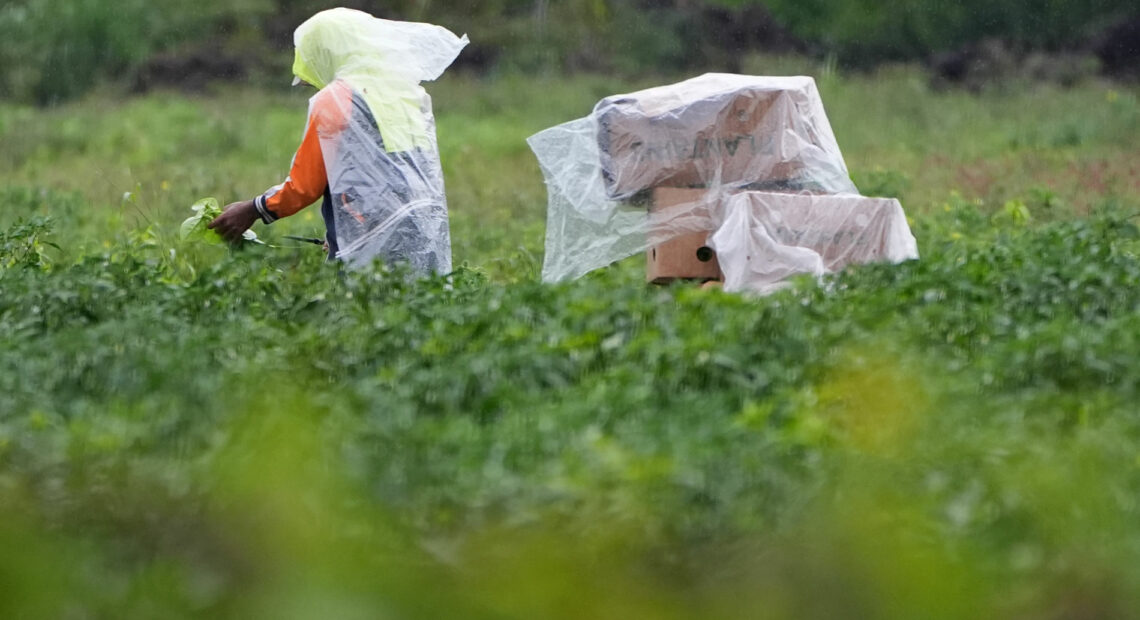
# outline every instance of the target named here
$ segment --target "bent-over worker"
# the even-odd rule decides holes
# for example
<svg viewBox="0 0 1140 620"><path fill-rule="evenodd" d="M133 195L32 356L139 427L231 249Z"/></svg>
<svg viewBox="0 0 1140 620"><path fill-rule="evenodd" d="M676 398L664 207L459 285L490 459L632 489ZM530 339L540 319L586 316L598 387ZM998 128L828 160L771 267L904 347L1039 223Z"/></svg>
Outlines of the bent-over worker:
<svg viewBox="0 0 1140 620"><path fill-rule="evenodd" d="M468 42L443 28L427 24L389 21L347 8L319 12L295 30L294 83L304 82L320 89L311 99L305 133L285 181L251 200L232 203L208 226L232 242L259 219L267 224L294 214L321 198L329 255L351 264L367 264L377 257L387 262L406 262L418 273L447 273L452 269L447 209L430 99L419 82L437 78Z"/></svg>

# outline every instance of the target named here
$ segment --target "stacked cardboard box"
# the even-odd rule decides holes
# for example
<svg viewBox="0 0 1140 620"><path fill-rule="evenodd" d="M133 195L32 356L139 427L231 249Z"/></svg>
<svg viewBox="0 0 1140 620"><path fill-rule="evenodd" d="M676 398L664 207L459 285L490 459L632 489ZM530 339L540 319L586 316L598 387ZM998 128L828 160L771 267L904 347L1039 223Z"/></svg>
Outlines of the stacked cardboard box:
<svg viewBox="0 0 1140 620"><path fill-rule="evenodd" d="M725 280L725 272L716 253L710 246L711 237L720 225L735 215L743 215L734 220L745 233L731 235L736 244L725 258L738 272L765 271L772 273L785 268L789 273L822 273L838 271L850 265L882 260L902 260L909 257L909 231L902 208L896 199L872 198L849 194L838 195L745 191L715 195L703 189L658 188L653 191L649 214L649 247L647 259L647 281L664 283L674 279ZM810 267L795 263L787 254L790 248L802 249L814 264ZM724 243L717 243L717 247L724 250Z"/></svg>
<svg viewBox="0 0 1140 620"><path fill-rule="evenodd" d="M802 258L814 274L824 272L832 257L855 251L847 241L866 245L855 231L843 231L823 253L779 240L783 230L769 231L769 219L784 215L778 206L755 216L733 198L761 191L770 195L762 203L795 205L798 200L781 196L847 196L859 200L812 78L706 74L683 82L601 99L589 117L564 123L528 138L543 172L549 195L543 279L554 282L577 277L647 248L647 279L660 282L675 278L724 280L726 290L748 290L750 286L733 284L744 271L763 287L764 260L749 259L748 249L764 247L769 251L755 256ZM891 256L918 255L904 218L887 241ZM803 240L831 225L828 216L806 222Z"/></svg>
<svg viewBox="0 0 1140 620"><path fill-rule="evenodd" d="M652 190L649 208L649 227L648 234L650 246L647 252L647 282L666 283L674 279L721 280L723 276L715 253L707 244L708 236L715 228L713 213L719 205L707 190L671 188L664 187Z"/></svg>
<svg viewBox="0 0 1140 620"><path fill-rule="evenodd" d="M724 263L724 281L727 289L766 292L780 288L787 277L798 274L822 275L839 271L851 265L879 261L896 262L917 257L917 249L901 206L896 199L864 197L852 194L823 195L785 194L749 191L727 196L723 201L721 226L709 239Z"/></svg>
<svg viewBox="0 0 1140 620"><path fill-rule="evenodd" d="M595 110L603 187L610 200L640 203L642 197L648 197L648 231L647 280L660 283L675 279L717 280L751 278L758 289L767 286L769 274L825 273L853 263L891 257L892 248L912 248L913 242L897 201L860 197L851 183L810 77L770 78L710 74L691 80L601 100ZM737 290L745 285L729 282Z"/></svg>
<svg viewBox="0 0 1140 620"><path fill-rule="evenodd" d="M806 164L804 159L779 142L783 128L794 122L798 114L794 91L750 88L710 93L686 91L684 103L676 103L677 95L672 90L652 89L641 96L602 101L598 108L600 150L602 154L602 173L607 192L612 199L624 200L642 191L660 187L705 187L715 184L749 184L758 183L794 185ZM687 98L703 97L694 101Z"/></svg>
<svg viewBox="0 0 1140 620"><path fill-rule="evenodd" d="M786 82L760 87L749 77L713 75L600 101L595 111L598 121L598 142L602 160L602 176L608 196L615 200L627 200L648 193L651 227L647 263L647 280L660 283L675 278L718 279L722 278L715 255L704 241L715 226L707 204L713 195L748 188L801 190L800 178L814 156L814 149L825 150L819 135L807 130L798 132L795 140L787 140L784 131L789 127L805 128L801 120L808 103L802 89L808 78L785 78Z"/></svg>

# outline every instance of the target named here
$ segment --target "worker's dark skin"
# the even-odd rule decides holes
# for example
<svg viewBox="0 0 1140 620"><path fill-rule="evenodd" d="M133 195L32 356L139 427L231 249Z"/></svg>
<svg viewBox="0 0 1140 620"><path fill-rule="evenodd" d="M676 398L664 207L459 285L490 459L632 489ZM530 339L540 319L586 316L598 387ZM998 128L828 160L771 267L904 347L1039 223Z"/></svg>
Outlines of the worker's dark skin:
<svg viewBox="0 0 1140 620"><path fill-rule="evenodd" d="M243 233L251 227L260 217L252 199L228 204L222 214L208 224L208 228L214 230L227 241L231 243L237 243L241 241Z"/></svg>

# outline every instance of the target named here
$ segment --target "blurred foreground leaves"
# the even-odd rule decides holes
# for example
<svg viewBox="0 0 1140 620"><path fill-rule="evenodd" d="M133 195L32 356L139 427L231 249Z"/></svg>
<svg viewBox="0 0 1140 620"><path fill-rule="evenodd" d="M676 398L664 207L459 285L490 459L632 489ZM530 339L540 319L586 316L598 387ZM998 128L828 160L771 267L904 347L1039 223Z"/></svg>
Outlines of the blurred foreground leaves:
<svg viewBox="0 0 1140 620"><path fill-rule="evenodd" d="M915 222L924 258L900 265L872 265L759 300L685 287L645 288L634 265L621 265L567 285L493 284L476 269L419 281L392 267L343 273L306 248L174 246L156 231L136 231L68 260L30 249L50 231L44 222L19 223L0 234L0 602L0 616L9 617L702 617L1130 617L1140 588L1140 422L1135 409L1140 373L1135 354L1140 331L1140 236L1127 208L1109 203L1088 219L1052 222L987 214L953 197L941 213Z"/></svg>

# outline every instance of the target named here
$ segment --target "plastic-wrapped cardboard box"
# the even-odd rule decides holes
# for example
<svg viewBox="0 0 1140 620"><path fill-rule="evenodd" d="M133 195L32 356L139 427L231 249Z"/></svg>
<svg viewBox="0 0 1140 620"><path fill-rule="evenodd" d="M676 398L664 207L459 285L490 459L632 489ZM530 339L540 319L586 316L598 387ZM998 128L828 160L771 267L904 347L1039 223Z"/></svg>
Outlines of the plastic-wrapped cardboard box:
<svg viewBox="0 0 1140 620"><path fill-rule="evenodd" d="M552 282L575 278L646 249L650 223L642 208L630 208L653 188L700 188L717 193L746 190L803 191L834 194L859 192L851 181L813 80L809 77L707 74L679 83L603 99L588 116L552 127L527 138L540 164L548 193L548 206L543 281Z"/></svg>
<svg viewBox="0 0 1140 620"><path fill-rule="evenodd" d="M826 159L827 143L813 120L823 112L811 78L752 78L719 74L710 74L679 83L603 99L595 108L603 178L609 197L620 201L644 190L657 187L714 187L723 184L789 190L803 189L807 180L802 178L805 168Z"/></svg>
<svg viewBox="0 0 1140 620"><path fill-rule="evenodd" d="M677 279L719 280L723 277L715 252L707 245L708 238L715 228L713 223L714 195L705 190L669 188L657 188L652 191L648 214L649 222L646 278L648 282L665 283Z"/></svg>
<svg viewBox="0 0 1140 620"><path fill-rule="evenodd" d="M855 264L880 261L896 262L917 257L917 246L897 199L871 198L853 194L826 195L801 193L796 194L752 191L726 193L695 189L655 188L648 215L649 247L647 259L647 281L664 282L674 279L724 280L726 290L748 290L764 293L780 287L787 278L798 274L825 275Z"/></svg>
<svg viewBox="0 0 1140 620"><path fill-rule="evenodd" d="M726 290L765 293L779 288L788 277L800 274L823 275L839 271L850 265L873 262L899 262L918 257L917 246L899 201L887 198L872 198L851 194L825 195L742 192L724 198L721 206L718 228L708 239L709 246L716 250L724 276Z"/></svg>

